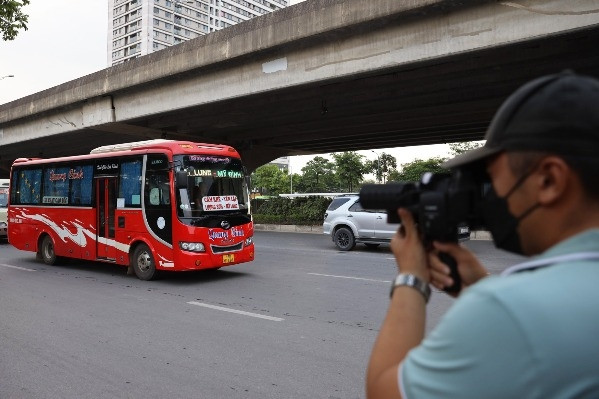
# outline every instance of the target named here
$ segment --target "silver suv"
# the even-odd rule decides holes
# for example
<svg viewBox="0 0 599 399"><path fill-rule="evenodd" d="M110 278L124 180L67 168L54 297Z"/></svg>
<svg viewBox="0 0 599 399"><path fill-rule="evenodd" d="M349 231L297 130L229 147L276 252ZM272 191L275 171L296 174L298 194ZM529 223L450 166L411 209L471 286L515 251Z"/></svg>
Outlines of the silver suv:
<svg viewBox="0 0 599 399"><path fill-rule="evenodd" d="M348 251L354 248L357 243L363 243L370 248L375 248L384 243L389 243L391 239L399 227L399 224L391 224L387 223L387 212L384 210L368 210L363 208L360 203L358 194L357 195L341 196L334 199L326 210L324 217L323 230L324 234L330 235L337 248L343 251ZM462 241L470 239L470 229L466 226L460 226L458 229L458 239Z"/></svg>
<svg viewBox="0 0 599 399"><path fill-rule="evenodd" d="M343 251L348 251L354 248L357 243L364 243L367 247L372 248L378 247L381 243L389 243L399 226L399 224L387 224L387 212L384 210L368 210L363 208L359 201L359 196L353 195L351 196L341 196L334 199L329 206L324 216L323 230L324 234L331 235L333 241L338 248Z"/></svg>

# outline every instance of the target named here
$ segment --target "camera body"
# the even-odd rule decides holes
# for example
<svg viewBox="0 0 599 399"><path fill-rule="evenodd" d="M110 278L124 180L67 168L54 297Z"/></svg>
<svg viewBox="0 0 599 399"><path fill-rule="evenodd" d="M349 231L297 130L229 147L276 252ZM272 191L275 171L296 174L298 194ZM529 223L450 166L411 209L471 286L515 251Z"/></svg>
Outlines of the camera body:
<svg viewBox="0 0 599 399"><path fill-rule="evenodd" d="M424 173L420 182L391 183L383 185L375 184L364 185L360 192L360 203L366 209L387 209L387 223L402 223L397 214L397 208L406 208L411 212L421 234L423 243L429 249L432 241L451 242L458 242L460 228L466 226L470 229L476 229L483 226L482 209L482 200L488 187L480 172L473 170L458 169L449 174ZM448 255L442 253L438 255L450 268L450 274L454 282L453 286L444 288L448 292L459 292L461 288L461 281L455 260Z"/></svg>
<svg viewBox="0 0 599 399"><path fill-rule="evenodd" d="M397 208L406 208L411 212L419 228L425 242L435 241L452 242L458 242L458 232L460 227L467 226L471 229L480 228L483 224L481 206L482 199L486 188L479 177L466 170L456 170L451 174L424 173L420 182L406 182L383 184L368 184L363 186L360 192L360 202L365 209L386 209L389 223L401 223L397 214Z"/></svg>

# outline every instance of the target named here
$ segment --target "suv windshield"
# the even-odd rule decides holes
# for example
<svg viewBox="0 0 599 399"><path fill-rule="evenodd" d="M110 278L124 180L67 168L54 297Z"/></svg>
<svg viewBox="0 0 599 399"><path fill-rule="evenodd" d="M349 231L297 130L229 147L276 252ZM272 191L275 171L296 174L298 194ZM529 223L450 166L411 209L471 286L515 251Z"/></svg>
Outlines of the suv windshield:
<svg viewBox="0 0 599 399"><path fill-rule="evenodd" d="M187 188L180 188L176 190L177 210L179 217L198 217L223 214L240 213L247 214L249 203L247 186L242 164L240 159L228 157L207 155L180 155L175 157L176 171L185 171L187 175Z"/></svg>

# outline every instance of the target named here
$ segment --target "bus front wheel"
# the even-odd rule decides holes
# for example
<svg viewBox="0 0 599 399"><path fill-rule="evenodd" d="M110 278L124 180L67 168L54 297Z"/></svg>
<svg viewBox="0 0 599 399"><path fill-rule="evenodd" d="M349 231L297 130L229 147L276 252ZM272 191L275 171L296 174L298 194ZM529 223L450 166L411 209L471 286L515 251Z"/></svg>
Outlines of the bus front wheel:
<svg viewBox="0 0 599 399"><path fill-rule="evenodd" d="M56 264L57 258L55 251L54 245L53 241L49 235L45 235L41 243L39 250L39 255L43 262L48 265L52 265Z"/></svg>
<svg viewBox="0 0 599 399"><path fill-rule="evenodd" d="M141 280L152 280L157 276L157 272L154 260L151 251L148 246L144 244L141 244L136 247L131 260L131 265L137 277Z"/></svg>

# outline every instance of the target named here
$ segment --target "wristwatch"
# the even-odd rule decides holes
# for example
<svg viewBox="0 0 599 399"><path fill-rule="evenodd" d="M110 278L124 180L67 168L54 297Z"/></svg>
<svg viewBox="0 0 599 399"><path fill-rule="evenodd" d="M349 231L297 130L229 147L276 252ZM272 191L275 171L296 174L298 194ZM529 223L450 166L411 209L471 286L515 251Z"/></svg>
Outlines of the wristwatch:
<svg viewBox="0 0 599 399"><path fill-rule="evenodd" d="M391 298L396 287L401 286L408 286L413 288L420 292L423 296L425 300L425 303L428 303L431 294L431 290L428 284L419 278L414 275L410 274L400 274L393 280L390 293Z"/></svg>

